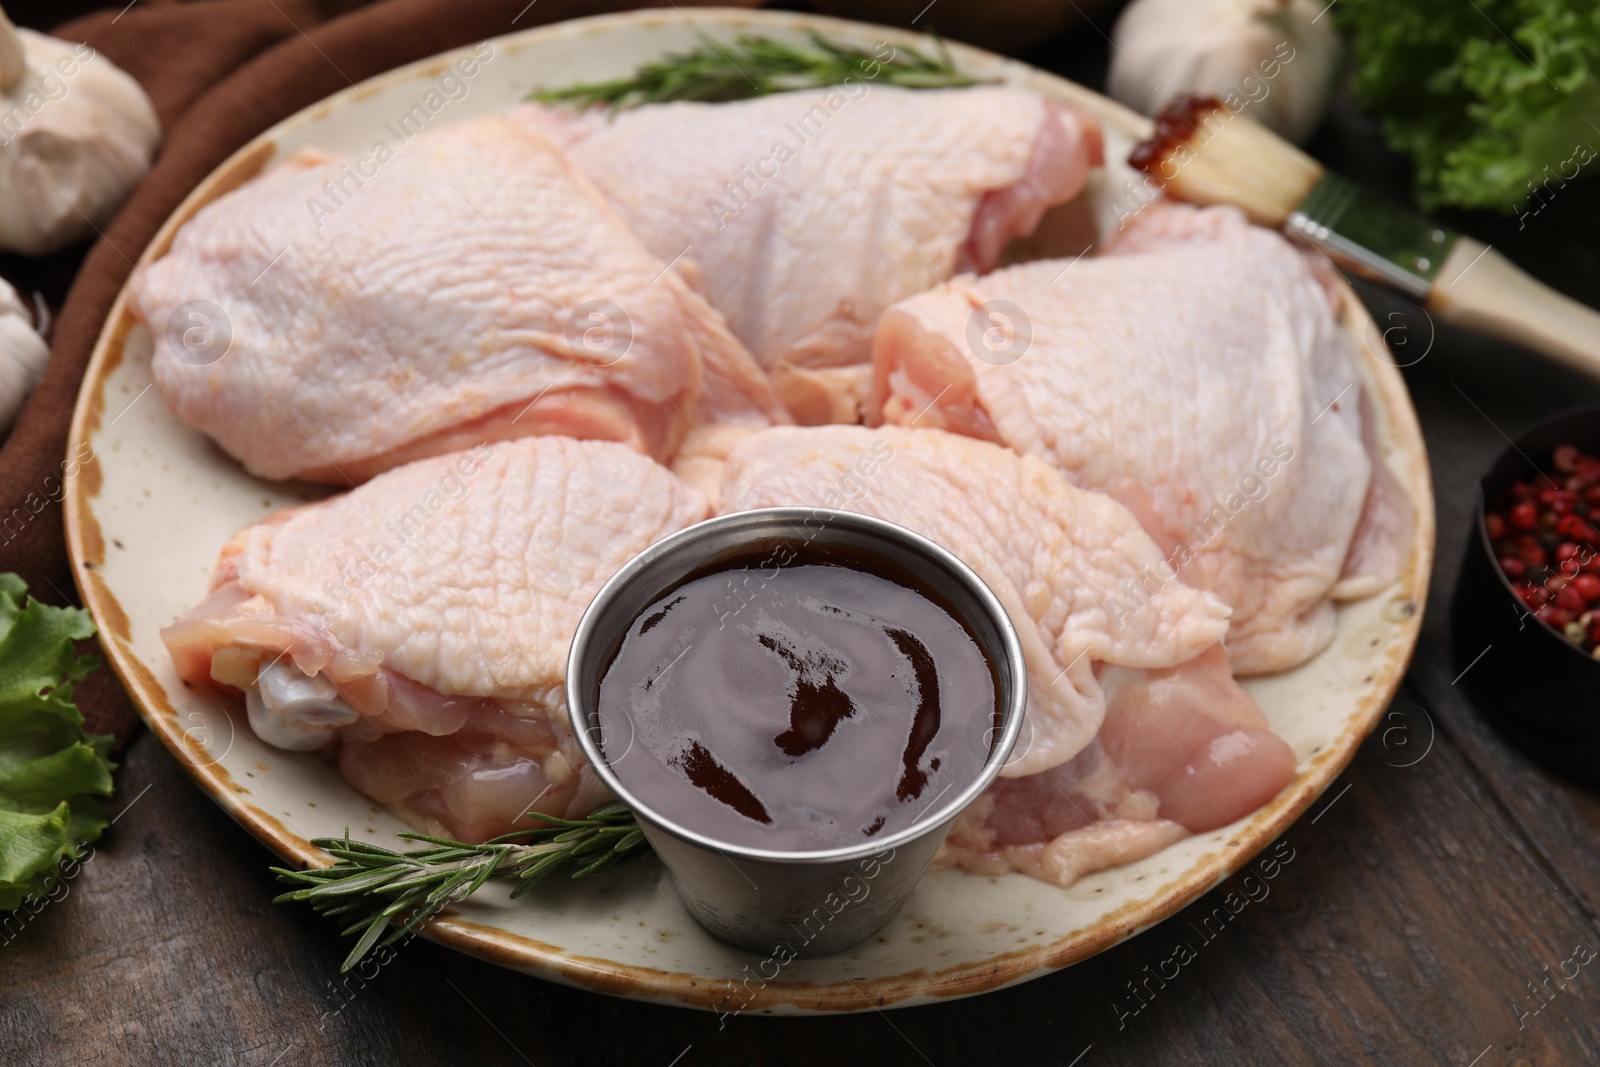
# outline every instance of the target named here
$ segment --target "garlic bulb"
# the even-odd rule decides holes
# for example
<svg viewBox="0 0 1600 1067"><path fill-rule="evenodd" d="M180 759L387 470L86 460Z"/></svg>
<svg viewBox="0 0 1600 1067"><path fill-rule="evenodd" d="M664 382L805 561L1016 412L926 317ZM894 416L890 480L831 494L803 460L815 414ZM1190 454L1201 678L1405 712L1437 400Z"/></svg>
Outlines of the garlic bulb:
<svg viewBox="0 0 1600 1067"><path fill-rule="evenodd" d="M1326 12L1326 0L1135 0L1122 13L1113 31L1113 55L1108 79L1110 95L1129 106L1153 116L1177 96L1188 94L1219 97L1233 112L1248 108L1250 115L1292 141L1301 142L1311 134L1324 113L1340 67L1342 44Z"/></svg>
<svg viewBox="0 0 1600 1067"><path fill-rule="evenodd" d="M0 278L0 438L7 431L26 397L39 380L49 355L48 345L35 330L30 312L12 286Z"/></svg>
<svg viewBox="0 0 1600 1067"><path fill-rule="evenodd" d="M0 248L40 255L69 245L105 223L148 169L161 132L154 110L139 84L86 44L72 44L13 26L0 11Z"/></svg>

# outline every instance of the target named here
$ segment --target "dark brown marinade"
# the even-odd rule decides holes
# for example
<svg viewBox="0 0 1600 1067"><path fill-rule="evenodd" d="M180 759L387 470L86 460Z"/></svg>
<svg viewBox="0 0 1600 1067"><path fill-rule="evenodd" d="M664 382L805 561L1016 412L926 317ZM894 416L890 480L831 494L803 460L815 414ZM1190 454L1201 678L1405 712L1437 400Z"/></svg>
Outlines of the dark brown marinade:
<svg viewBox="0 0 1600 1067"><path fill-rule="evenodd" d="M609 741L605 754L624 785L662 815L711 838L750 847L797 850L837 847L907 828L948 792L965 786L980 774L1000 725L996 668L944 593L897 563L869 554L776 543L713 562L690 575L641 611L602 670L598 696L600 722Z"/></svg>

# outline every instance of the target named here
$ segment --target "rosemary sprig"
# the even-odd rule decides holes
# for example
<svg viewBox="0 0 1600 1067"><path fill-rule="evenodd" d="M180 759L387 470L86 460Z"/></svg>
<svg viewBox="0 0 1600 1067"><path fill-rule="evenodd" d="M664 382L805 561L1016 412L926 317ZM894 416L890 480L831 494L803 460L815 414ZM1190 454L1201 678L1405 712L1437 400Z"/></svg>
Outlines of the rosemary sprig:
<svg viewBox="0 0 1600 1067"><path fill-rule="evenodd" d="M566 820L530 811L527 816L551 825L513 833L477 845L410 832L398 836L433 846L403 853L349 838L314 838L312 843L339 861L330 867L304 870L271 868L281 882L300 887L276 897L274 902L309 902L320 915L354 918L342 935L361 934L339 970L347 973L375 948L386 929L393 928L381 947L388 947L421 927L443 908L472 894L493 877L515 877L518 881L510 896L518 897L551 875L562 872L575 879L606 868L649 849L631 811L622 803L609 803L582 819Z"/></svg>
<svg viewBox="0 0 1600 1067"><path fill-rule="evenodd" d="M729 101L793 90L839 84L850 78L920 89L973 85L977 80L957 69L942 41L935 37L936 55L929 55L907 45L894 45L888 55L838 45L813 32L810 48L758 36L742 36L732 43L719 45L708 38L703 46L642 65L629 78L535 91L528 98L544 103L588 107L604 103L614 110L646 104L680 100Z"/></svg>

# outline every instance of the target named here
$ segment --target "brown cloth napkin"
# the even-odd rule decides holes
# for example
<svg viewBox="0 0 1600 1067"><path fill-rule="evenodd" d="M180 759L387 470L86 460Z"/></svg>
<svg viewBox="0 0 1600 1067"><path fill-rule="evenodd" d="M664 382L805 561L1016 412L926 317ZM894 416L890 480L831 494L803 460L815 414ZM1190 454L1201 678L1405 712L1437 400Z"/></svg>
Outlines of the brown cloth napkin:
<svg viewBox="0 0 1600 1067"><path fill-rule="evenodd" d="M79 602L64 543L59 487L71 413L92 346L133 263L184 196L231 153L266 127L340 89L397 66L458 46L552 22L654 4L605 0L390 0L338 14L350 4L295 0L206 0L184 4L144 2L91 15L50 31L65 39L86 41L140 81L161 117L165 138L153 170L88 253L57 319L50 364L0 451L0 571L17 571L41 600ZM112 733L122 745L139 722L111 670L102 668L79 685L76 698L91 731ZM173 537L184 537L182 515L173 516Z"/></svg>

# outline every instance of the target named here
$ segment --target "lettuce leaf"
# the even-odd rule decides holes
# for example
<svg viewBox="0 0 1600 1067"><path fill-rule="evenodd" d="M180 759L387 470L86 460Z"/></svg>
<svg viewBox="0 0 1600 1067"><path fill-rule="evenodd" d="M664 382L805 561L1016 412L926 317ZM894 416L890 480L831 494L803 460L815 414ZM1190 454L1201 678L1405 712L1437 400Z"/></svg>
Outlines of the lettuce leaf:
<svg viewBox="0 0 1600 1067"><path fill-rule="evenodd" d="M1332 13L1349 38L1356 65L1353 86L1358 103L1381 119L1389 144L1415 161L1418 200L1427 210L1449 205L1516 213L1536 197L1541 203L1566 184L1600 169L1591 163L1600 147L1600 0L1339 0Z"/></svg>
<svg viewBox="0 0 1600 1067"><path fill-rule="evenodd" d="M111 736L86 734L81 714L71 700L72 686L99 664L92 656L78 654L75 643L93 636L95 629L85 611L47 606L26 595L27 587L15 574L0 574L0 910L15 910L28 895L44 892L47 877L67 858L82 858L82 846L97 839L108 823L97 797L109 796L112 790Z"/></svg>

